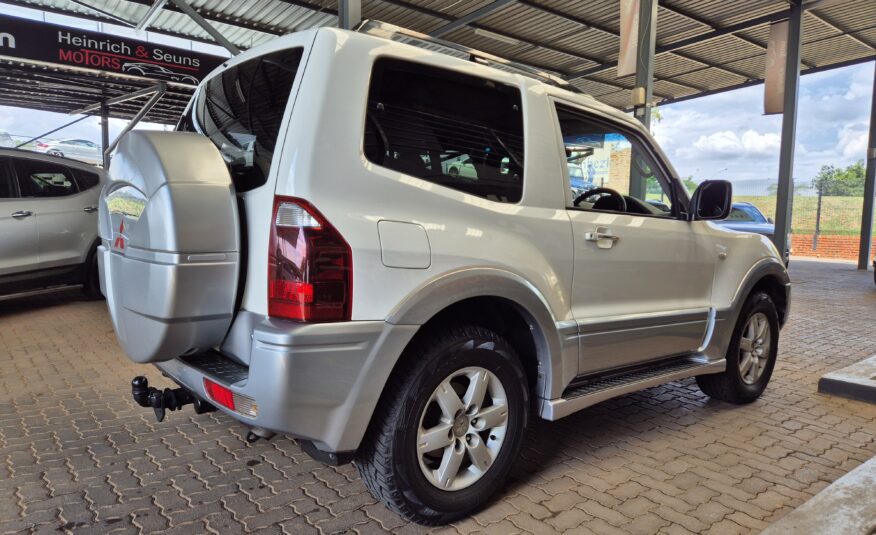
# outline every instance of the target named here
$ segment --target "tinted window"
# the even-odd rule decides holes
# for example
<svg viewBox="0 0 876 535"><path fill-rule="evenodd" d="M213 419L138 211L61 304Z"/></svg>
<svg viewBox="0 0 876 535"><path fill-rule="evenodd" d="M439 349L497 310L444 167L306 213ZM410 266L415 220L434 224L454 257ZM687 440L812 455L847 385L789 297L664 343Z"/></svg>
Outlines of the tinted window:
<svg viewBox="0 0 876 535"><path fill-rule="evenodd" d="M375 61L369 92L364 144L365 156L375 164L437 184L499 202L517 203L522 197L524 157L523 126L520 91L515 88L480 78L384 57Z"/></svg>
<svg viewBox="0 0 876 535"><path fill-rule="evenodd" d="M758 210L752 207L742 205L744 206L735 206L732 208L727 220L746 222L764 223L767 221Z"/></svg>
<svg viewBox="0 0 876 535"><path fill-rule="evenodd" d="M69 195L77 192L77 188L71 173L66 167L53 163L34 160L26 160L22 159L15 162L19 185L22 196L27 197L55 197Z"/></svg>
<svg viewBox="0 0 876 535"><path fill-rule="evenodd" d="M78 169L74 169L75 176L79 187L79 191L84 191L98 185L99 181L99 176L95 173L85 171Z"/></svg>
<svg viewBox="0 0 876 535"><path fill-rule="evenodd" d="M570 186L573 203L571 207L578 208L671 217L673 200L671 183L660 169L639 139L611 124L592 119L573 109L557 105L557 110L564 146L567 167L570 171ZM596 188L612 190L624 197L622 205L616 197L600 193Z"/></svg>
<svg viewBox="0 0 876 535"><path fill-rule="evenodd" d="M249 60L230 68L206 82L200 93L195 109L197 123L218 148L229 165L236 188L240 191L250 190L265 183L270 167L281 124L302 54L301 48L278 51ZM189 126L183 121L182 126Z"/></svg>
<svg viewBox="0 0 876 535"><path fill-rule="evenodd" d="M18 196L14 176L7 160L0 159L0 198L10 198Z"/></svg>

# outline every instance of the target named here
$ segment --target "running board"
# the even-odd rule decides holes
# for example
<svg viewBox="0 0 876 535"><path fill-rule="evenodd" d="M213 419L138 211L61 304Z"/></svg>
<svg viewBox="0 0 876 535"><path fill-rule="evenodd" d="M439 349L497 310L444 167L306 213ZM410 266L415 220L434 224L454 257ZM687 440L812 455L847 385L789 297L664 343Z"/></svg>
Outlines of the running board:
<svg viewBox="0 0 876 535"><path fill-rule="evenodd" d="M590 406L612 398L670 382L699 375L724 372L726 368L726 360L708 361L703 357L692 357L683 359L676 359L662 363L656 363L646 368L640 367L625 373L598 376L591 379L575 380L564 392L561 398L545 401L540 412L543 419L554 421Z"/></svg>

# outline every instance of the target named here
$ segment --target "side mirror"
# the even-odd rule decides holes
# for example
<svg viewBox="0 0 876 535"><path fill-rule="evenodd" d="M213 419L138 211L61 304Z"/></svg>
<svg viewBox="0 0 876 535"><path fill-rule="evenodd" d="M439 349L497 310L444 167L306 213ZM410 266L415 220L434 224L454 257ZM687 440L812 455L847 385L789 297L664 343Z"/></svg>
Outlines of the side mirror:
<svg viewBox="0 0 876 535"><path fill-rule="evenodd" d="M695 191L691 200L690 220L721 220L727 218L730 214L732 202L732 185L729 181L723 180L709 180L701 183Z"/></svg>
<svg viewBox="0 0 876 535"><path fill-rule="evenodd" d="M773 224L775 223L774 219L770 217L768 217L767 220L768 223Z"/></svg>

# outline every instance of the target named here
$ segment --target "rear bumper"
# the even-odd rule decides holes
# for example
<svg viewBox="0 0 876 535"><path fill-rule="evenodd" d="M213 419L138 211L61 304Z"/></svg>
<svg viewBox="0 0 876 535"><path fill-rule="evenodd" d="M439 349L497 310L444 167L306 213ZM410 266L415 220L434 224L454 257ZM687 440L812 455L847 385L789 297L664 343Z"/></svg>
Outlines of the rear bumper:
<svg viewBox="0 0 876 535"><path fill-rule="evenodd" d="M216 404L217 408L247 425L312 441L319 450L330 452L349 452L357 449L394 364L418 327L377 321L306 325L266 319L253 328L249 367L217 352L176 359L155 364L161 371L203 399L210 400L203 383L207 378L253 400L257 406L257 414L253 416L236 412Z"/></svg>

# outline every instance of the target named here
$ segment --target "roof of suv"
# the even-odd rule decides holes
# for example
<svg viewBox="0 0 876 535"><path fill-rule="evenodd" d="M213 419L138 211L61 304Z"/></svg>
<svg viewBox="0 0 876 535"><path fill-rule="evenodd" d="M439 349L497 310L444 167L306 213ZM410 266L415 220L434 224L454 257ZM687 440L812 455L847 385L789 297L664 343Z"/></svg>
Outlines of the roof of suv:
<svg viewBox="0 0 876 535"><path fill-rule="evenodd" d="M81 161L66 157L61 157L24 149L10 148L4 148L0 147L0 156L15 157L21 157L37 159L47 161L51 161L71 167L75 167L87 171L96 172L103 176L104 170L100 168Z"/></svg>

